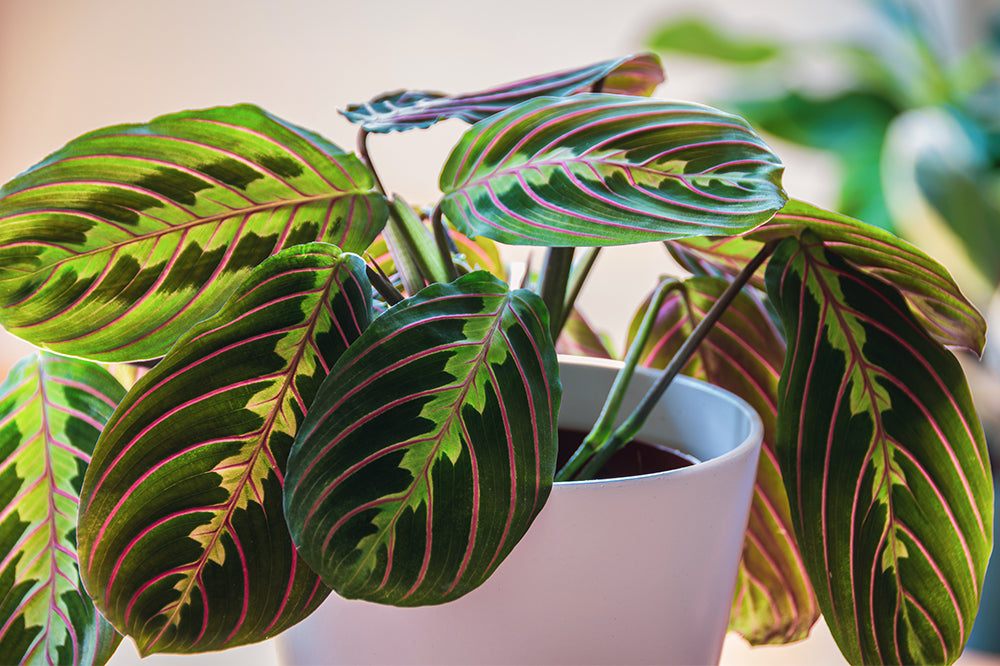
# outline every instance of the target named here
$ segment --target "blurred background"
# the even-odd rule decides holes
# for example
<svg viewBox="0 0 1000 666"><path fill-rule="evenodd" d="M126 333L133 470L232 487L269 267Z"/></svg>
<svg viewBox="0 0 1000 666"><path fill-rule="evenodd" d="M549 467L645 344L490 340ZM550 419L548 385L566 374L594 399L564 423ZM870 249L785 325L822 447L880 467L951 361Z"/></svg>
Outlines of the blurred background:
<svg viewBox="0 0 1000 666"><path fill-rule="evenodd" d="M723 0L593 0L464 0L353 2L338 1L174 0L170 3L117 0L0 0L0 182L5 182L75 137L99 126L148 120L166 112L251 101L287 120L319 132L347 150L355 146L355 130L336 110L384 91L407 87L457 93L649 49L661 54L669 78L657 95L717 105L744 115L772 142L786 164L785 186L792 196L841 211L905 236L948 267L971 299L991 316L1000 273L1000 0L762 0L754 3ZM450 120L428 131L372 137L370 150L387 187L418 205L436 200L438 169L466 125ZM580 307L619 351L630 316L640 302L623 299L613 284L623 280L649 284L672 268L661 245L604 251ZM791 647L751 649L732 636L723 651L723 664L843 664L823 625L808 640ZM1000 418L999 353L988 343L984 362L966 358L979 408L991 440ZM1000 600L986 602L964 663L1000 663L984 651L1000 649ZM275 664L279 659L273 643L219 654L217 664ZM32 348L0 331L0 374ZM112 664L136 663L131 644L123 644ZM155 657L142 663L193 663L190 659Z"/></svg>

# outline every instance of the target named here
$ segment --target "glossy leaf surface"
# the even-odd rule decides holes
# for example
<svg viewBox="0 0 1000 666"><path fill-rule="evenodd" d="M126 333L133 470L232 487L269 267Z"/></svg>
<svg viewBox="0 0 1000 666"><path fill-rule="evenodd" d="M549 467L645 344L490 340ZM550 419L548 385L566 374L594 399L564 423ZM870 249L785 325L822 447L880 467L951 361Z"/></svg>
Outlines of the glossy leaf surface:
<svg viewBox="0 0 1000 666"><path fill-rule="evenodd" d="M185 112L159 117L146 124L113 126L79 137L0 189L0 321L11 333L51 350L103 361L124 361L162 356L182 332L216 311L257 264L285 247L318 240L334 243L346 250L361 252L379 232L387 214L384 199L373 191L373 176L360 160L310 132L291 125L255 107L244 105Z"/></svg>
<svg viewBox="0 0 1000 666"><path fill-rule="evenodd" d="M949 663L957 658L972 628L992 543L992 483L984 436L958 360L924 331L898 292L884 282L856 271L808 231L800 238L783 241L768 266L767 287L788 335L788 351L779 388L777 451L790 502L795 530L827 624L845 656L853 663Z"/></svg>
<svg viewBox="0 0 1000 666"><path fill-rule="evenodd" d="M449 118L458 118L471 124L521 103L540 96L565 96L590 90L597 83L603 92L647 96L665 79L659 59L656 55L647 53L634 56L603 61L592 65L521 80L482 91L456 95L425 91L398 91L382 95L362 104L351 105L340 113L369 132L385 132L424 128Z"/></svg>
<svg viewBox="0 0 1000 666"><path fill-rule="evenodd" d="M316 242L286 250L258 267L217 314L194 327L159 364L142 377L119 407L98 444L83 490L80 526L80 556L84 577L102 611L124 632L132 635L141 652L202 652L255 642L276 634L310 613L329 592L296 553L283 518L281 494L288 451L309 403L335 360L369 323L372 296L361 258Z"/></svg>
<svg viewBox="0 0 1000 666"><path fill-rule="evenodd" d="M335 590L343 596L399 605L437 604L456 598L481 584L522 537L547 498L554 474L557 416L561 393L555 354L548 332L547 314L537 295L523 290L512 291L488 273L476 271L451 283L433 285L380 316L337 364L321 388L289 456L285 512L299 551Z"/></svg>
<svg viewBox="0 0 1000 666"><path fill-rule="evenodd" d="M796 235L807 228L856 267L889 283L901 292L924 327L942 344L961 347L978 354L983 352L986 326L983 317L964 295L945 267L914 246L886 231L848 217L793 200L763 225L740 237L719 239L685 239L671 244L671 252L683 264L696 271L711 274L734 275L759 249L762 242ZM762 288L763 281L755 278L752 284Z"/></svg>
<svg viewBox="0 0 1000 666"><path fill-rule="evenodd" d="M762 223L784 204L780 161L741 119L707 107L615 95L585 94L563 99L545 98L534 100L472 126L452 152L441 174L442 210L449 220L468 236L483 235L508 244L564 246L604 246L692 236L739 233Z"/></svg>
<svg viewBox="0 0 1000 666"><path fill-rule="evenodd" d="M105 664L121 640L114 628L97 612L82 584L76 554L76 526L80 491L96 440L125 389L97 364L39 352L19 361L0 388L0 563L0 660L4 663L47 664Z"/></svg>
<svg viewBox="0 0 1000 666"><path fill-rule="evenodd" d="M775 431L777 416L777 388L784 357L784 343L769 318L749 296L741 293L728 308L700 346L683 372L726 389L746 400L763 419L764 437L729 629L739 633L752 644L784 643L805 638L818 617L819 610L799 549L792 536L791 515L775 452ZM657 316L653 331L639 361L647 367L664 368L725 289L728 281L705 277L686 280L667 297ZM629 336L631 340L648 307L648 301L633 320Z"/></svg>

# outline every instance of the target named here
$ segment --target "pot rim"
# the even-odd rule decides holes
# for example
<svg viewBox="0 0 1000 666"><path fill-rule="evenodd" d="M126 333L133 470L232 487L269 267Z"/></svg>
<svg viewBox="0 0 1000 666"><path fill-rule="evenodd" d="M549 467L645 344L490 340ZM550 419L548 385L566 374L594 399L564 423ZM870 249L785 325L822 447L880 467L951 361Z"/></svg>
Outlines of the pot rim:
<svg viewBox="0 0 1000 666"><path fill-rule="evenodd" d="M716 467L729 464L735 458L739 458L750 454L757 455L755 449L762 447L763 425L760 415L745 401L731 392L707 382L679 374L673 381L703 393L708 397L730 404L745 417L748 423L748 432L740 443L725 453L681 468L645 474L601 479L558 481L553 483L553 487L578 487L600 485L612 485L641 480L656 480L668 475L681 479L689 476L710 473ZM570 363L578 365L605 368L617 370L624 364L619 360L570 355L558 355L559 364ZM638 366L635 370L636 374L655 379L660 371Z"/></svg>

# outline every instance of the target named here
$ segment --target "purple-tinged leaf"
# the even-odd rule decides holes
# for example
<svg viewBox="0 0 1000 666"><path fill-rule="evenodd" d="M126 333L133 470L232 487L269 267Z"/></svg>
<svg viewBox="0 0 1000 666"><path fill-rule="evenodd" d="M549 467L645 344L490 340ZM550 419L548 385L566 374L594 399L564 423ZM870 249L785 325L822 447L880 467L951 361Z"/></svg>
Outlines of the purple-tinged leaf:
<svg viewBox="0 0 1000 666"><path fill-rule="evenodd" d="M942 344L964 348L981 355L985 341L985 320L968 300L945 268L916 247L884 230L836 213L830 212L792 199L768 222L740 236L714 239L691 238L669 243L671 254L683 265L697 274L734 276L764 242L798 234L804 229L809 229L854 266L889 283L900 291L924 326ZM763 279L756 277L750 282L756 287L763 287Z"/></svg>
<svg viewBox="0 0 1000 666"><path fill-rule="evenodd" d="M317 242L286 250L261 264L218 313L184 335L166 357L138 381L119 406L98 443L84 484L79 532L81 572L101 611L124 633L132 636L141 652L203 652L256 642L276 634L307 616L329 592L296 552L283 517L282 494L287 454L310 402L337 358L370 322L371 290L361 258Z"/></svg>
<svg viewBox="0 0 1000 666"><path fill-rule="evenodd" d="M945 268L916 247L886 231L842 215L823 210L798 201L790 201L771 221L746 235L747 239L765 242L774 238L796 235L807 228L823 241L824 245L866 273L884 280L900 291L928 332L944 345L961 347L981 355L985 341L986 324L981 314L967 299Z"/></svg>
<svg viewBox="0 0 1000 666"><path fill-rule="evenodd" d="M677 240L664 243L671 255L680 266L694 275L727 278L735 277L752 258L759 253L763 243L747 240L744 235L728 237L696 237ZM764 291L764 281L762 270L752 276L748 284L755 289Z"/></svg>
<svg viewBox="0 0 1000 666"><path fill-rule="evenodd" d="M784 643L805 638L818 617L819 609L797 545L792 537L791 516L774 449L777 408L777 388L784 355L784 343L767 314L745 293L735 299L702 343L683 372L727 389L746 400L761 417L764 428L764 439L729 629L738 632L752 644ZM701 277L688 279L669 295L658 313L652 334L640 360L647 367L663 369L725 289L729 282L716 278ZM648 307L648 301L633 319L629 337L631 341Z"/></svg>
<svg viewBox="0 0 1000 666"><path fill-rule="evenodd" d="M145 124L113 126L81 136L0 189L0 322L9 332L46 349L107 362L161 357L185 330L216 311L256 265L285 247L319 240L336 244L346 251L362 252L380 231L388 213L384 198L374 190L373 175L356 156L344 152L317 135L271 116L257 107L242 105L165 115Z"/></svg>
<svg viewBox="0 0 1000 666"><path fill-rule="evenodd" d="M81 581L76 552L76 527L81 485L100 431L125 391L110 374L96 364L40 352L19 361L0 388L0 613L0 662L28 664L104 664L122 640L112 626L97 612Z"/></svg>
<svg viewBox="0 0 1000 666"><path fill-rule="evenodd" d="M777 450L797 538L823 614L841 651L852 663L951 663L961 654L976 615L993 538L993 492L987 448L964 375L956 358L928 334L895 287L853 268L809 230L780 244L767 269L767 290L788 335L788 349L779 387Z"/></svg>
<svg viewBox="0 0 1000 666"><path fill-rule="evenodd" d="M426 91L399 91L383 94L365 103L350 105L340 112L351 122L359 124L368 132L386 132L425 128L445 119L456 118L471 124L539 96L566 96L591 90L595 86L608 93L647 96L665 79L659 58L654 54L644 54L605 61L588 66L525 79L477 92L455 95Z"/></svg>
<svg viewBox="0 0 1000 666"><path fill-rule="evenodd" d="M610 341L596 331L589 322L577 309L573 309L570 313L556 344L556 349L559 354L574 355L610 359L615 358L611 349Z"/></svg>
<svg viewBox="0 0 1000 666"><path fill-rule="evenodd" d="M751 229L770 218L784 203L780 161L742 119L704 106L606 94L584 94L566 98L539 98L475 124L450 154L441 176L442 210L452 224L468 236L482 235L507 244L562 246L604 246L705 235L732 234Z"/></svg>
<svg viewBox="0 0 1000 666"><path fill-rule="evenodd" d="M289 459L284 511L299 552L341 596L400 605L439 604L463 595L484 581L519 541L547 499L555 471L556 421L561 393L556 356L548 331L548 316L538 296L525 290L513 290L486 272L475 272L448 284L434 284L381 315L339 361L323 384L294 443Z"/></svg>

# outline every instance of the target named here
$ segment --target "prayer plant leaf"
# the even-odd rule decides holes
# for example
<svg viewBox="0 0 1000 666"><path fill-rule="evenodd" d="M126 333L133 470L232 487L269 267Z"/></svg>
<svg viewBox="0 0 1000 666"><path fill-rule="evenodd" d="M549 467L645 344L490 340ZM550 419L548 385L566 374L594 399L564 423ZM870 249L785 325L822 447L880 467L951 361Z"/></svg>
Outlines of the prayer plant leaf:
<svg viewBox="0 0 1000 666"><path fill-rule="evenodd" d="M507 244L562 246L605 246L701 235L733 234L753 228L771 217L784 203L780 161L742 119L699 105L614 95L584 94L566 98L540 98L478 123L467 131L448 159L440 179L443 212L456 227L468 236L483 235Z"/></svg>
<svg viewBox="0 0 1000 666"><path fill-rule="evenodd" d="M339 361L319 391L289 455L285 505L290 529L301 554L341 596L406 606L442 603L461 596L481 584L519 541L547 499L555 471L556 421L561 393L555 352L548 331L548 317L540 298L525 290L508 291L507 286L486 272L474 272L451 283L432 285L382 314Z"/></svg>
<svg viewBox="0 0 1000 666"><path fill-rule="evenodd" d="M743 236L725 239L685 239L670 244L672 254L685 266L708 274L735 275L748 258L756 254L763 242L795 235L807 228L857 268L887 282L900 291L928 332L944 345L960 347L981 355L985 342L986 321L964 294L945 268L916 247L884 230L846 216L824 210L803 202L792 200L769 221ZM762 287L762 282L755 278L752 284Z"/></svg>
<svg viewBox="0 0 1000 666"><path fill-rule="evenodd" d="M767 314L747 294L739 294L709 333L683 372L726 389L746 400L763 419L764 439L729 628L739 633L752 644L784 643L805 638L818 617L819 609L798 547L793 538L788 501L775 452L775 436L778 382L784 357L784 343ZM727 286L729 281L708 277L687 279L670 293L658 313L652 334L640 359L640 364L657 369L664 368ZM648 300L633 319L629 337L631 341L648 308Z"/></svg>
<svg viewBox="0 0 1000 666"><path fill-rule="evenodd" d="M806 228L823 241L824 245L866 273L879 278L899 290L910 305L921 324L941 344L964 348L981 355L985 341L986 324L981 314L966 298L945 267L911 244L884 230L846 216L824 210L799 201L791 201L771 221L747 235L748 239L766 242L774 238L797 235Z"/></svg>
<svg viewBox="0 0 1000 666"><path fill-rule="evenodd" d="M125 391L107 371L93 363L40 352L20 360L0 387L0 579L0 662L28 664L104 664L111 656L122 638L96 610L81 581L76 554L78 504L85 473L101 429Z"/></svg>
<svg viewBox="0 0 1000 666"><path fill-rule="evenodd" d="M346 251L362 252L381 229L388 213L384 198L373 191L373 174L356 158L309 131L294 126L249 104L165 115L144 124L114 126L83 135L0 189L0 323L10 332L46 349L107 362L161 357L180 334L216 310L260 261L288 246L319 240L336 244Z"/></svg>
<svg viewBox="0 0 1000 666"><path fill-rule="evenodd" d="M132 636L141 652L203 652L256 642L272 636L307 616L329 592L296 552L284 520L281 495L288 451L307 408L330 367L370 321L371 291L361 258L320 242L288 249L260 265L217 314L194 327L125 397L100 439L83 489L79 547L83 576L101 611L122 631Z"/></svg>
<svg viewBox="0 0 1000 666"><path fill-rule="evenodd" d="M651 53L604 61L588 66L521 80L482 91L456 95L425 91L404 90L383 94L365 103L350 105L340 112L351 122L360 124L368 132L386 132L425 128L445 119L457 118L471 124L528 100L542 96L566 96L590 90L596 86L603 92L647 96L665 79L659 57Z"/></svg>
<svg viewBox="0 0 1000 666"><path fill-rule="evenodd" d="M878 279L855 270L809 231L781 243L767 269L767 288L789 337L778 402L777 452L789 498L795 532L825 618L843 654L853 663L950 663L959 656L972 628L992 545L993 496L987 447L958 359L925 331L897 290Z"/></svg>

